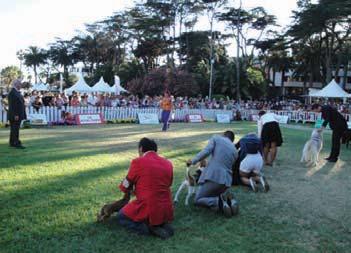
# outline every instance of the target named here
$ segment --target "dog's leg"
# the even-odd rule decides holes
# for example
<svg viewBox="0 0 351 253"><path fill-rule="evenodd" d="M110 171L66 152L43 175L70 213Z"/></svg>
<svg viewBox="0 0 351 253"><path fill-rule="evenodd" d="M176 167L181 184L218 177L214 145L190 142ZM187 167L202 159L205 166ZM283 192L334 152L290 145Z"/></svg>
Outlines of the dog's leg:
<svg viewBox="0 0 351 253"><path fill-rule="evenodd" d="M175 203L179 202L178 201L179 195L183 188L188 184L186 180L184 181L183 181L176 193L174 200Z"/></svg>
<svg viewBox="0 0 351 253"><path fill-rule="evenodd" d="M188 191L185 201L185 205L188 206L189 204L189 199L193 193L194 190L193 189L194 187L189 185L188 187Z"/></svg>

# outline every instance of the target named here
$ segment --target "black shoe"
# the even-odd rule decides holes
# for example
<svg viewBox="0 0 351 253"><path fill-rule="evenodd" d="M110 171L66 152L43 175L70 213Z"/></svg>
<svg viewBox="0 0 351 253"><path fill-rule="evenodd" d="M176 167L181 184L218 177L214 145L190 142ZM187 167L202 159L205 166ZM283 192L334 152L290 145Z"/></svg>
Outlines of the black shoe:
<svg viewBox="0 0 351 253"><path fill-rule="evenodd" d="M18 149L25 149L25 147L21 145L15 145L17 146L12 146Z"/></svg>
<svg viewBox="0 0 351 253"><path fill-rule="evenodd" d="M161 226L161 227L165 229L169 235L169 236L173 236L174 234L174 229L172 225L168 223L165 223L165 224Z"/></svg>
<svg viewBox="0 0 351 253"><path fill-rule="evenodd" d="M330 158L328 161L328 162L335 163L339 160L336 158Z"/></svg>
<svg viewBox="0 0 351 253"><path fill-rule="evenodd" d="M329 161L331 158L332 157L329 157L325 158L325 160Z"/></svg>
<svg viewBox="0 0 351 253"><path fill-rule="evenodd" d="M166 239L170 237L170 236L166 229L161 226L150 226L149 229L151 233L152 234L162 239Z"/></svg>

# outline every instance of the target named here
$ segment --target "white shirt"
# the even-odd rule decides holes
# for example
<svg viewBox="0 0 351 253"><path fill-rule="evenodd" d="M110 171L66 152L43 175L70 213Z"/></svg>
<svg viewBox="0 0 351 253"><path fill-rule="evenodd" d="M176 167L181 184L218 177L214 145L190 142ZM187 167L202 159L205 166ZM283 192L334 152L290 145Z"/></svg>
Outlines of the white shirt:
<svg viewBox="0 0 351 253"><path fill-rule="evenodd" d="M277 115L273 113L267 113L263 115L262 115L257 122L258 128L258 137L261 138L261 134L262 130L264 124L271 122L279 122L279 120L278 115Z"/></svg>

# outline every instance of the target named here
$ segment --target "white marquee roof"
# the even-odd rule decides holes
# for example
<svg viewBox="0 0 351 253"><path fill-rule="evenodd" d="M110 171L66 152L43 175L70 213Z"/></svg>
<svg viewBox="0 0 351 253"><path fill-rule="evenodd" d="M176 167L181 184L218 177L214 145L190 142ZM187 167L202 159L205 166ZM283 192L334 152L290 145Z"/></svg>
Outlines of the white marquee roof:
<svg viewBox="0 0 351 253"><path fill-rule="evenodd" d="M71 87L65 90L66 93L70 94L74 91L82 93L90 93L92 92L92 88L86 83L82 74L83 73L79 73L78 78L79 78L77 82Z"/></svg>
<svg viewBox="0 0 351 253"><path fill-rule="evenodd" d="M336 83L334 79L329 83L329 84L319 91L314 93L310 94L311 97L319 97L338 98L351 98L351 94L350 94L345 91Z"/></svg>
<svg viewBox="0 0 351 253"><path fill-rule="evenodd" d="M47 85L43 83L36 83L38 84L33 84L32 90L41 91L47 91L49 90L48 87L49 89L48 85Z"/></svg>
<svg viewBox="0 0 351 253"><path fill-rule="evenodd" d="M97 83L92 87L92 91L95 92L111 92L111 88L103 79L103 77L101 77L98 83Z"/></svg>

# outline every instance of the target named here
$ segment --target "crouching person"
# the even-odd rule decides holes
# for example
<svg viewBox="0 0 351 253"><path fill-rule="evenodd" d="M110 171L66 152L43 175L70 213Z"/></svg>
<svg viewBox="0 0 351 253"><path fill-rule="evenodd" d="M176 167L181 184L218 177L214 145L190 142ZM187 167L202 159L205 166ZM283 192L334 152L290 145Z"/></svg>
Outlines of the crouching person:
<svg viewBox="0 0 351 253"><path fill-rule="evenodd" d="M257 184L261 184L265 192L269 191L269 186L263 174L263 167L264 163L262 155L263 146L261 141L255 133L251 133L241 138L237 144L240 148L239 154L239 158L241 161L239 169L239 173L242 184L249 186L255 192L259 191L258 190Z"/></svg>
<svg viewBox="0 0 351 253"><path fill-rule="evenodd" d="M132 160L127 176L119 186L122 192L127 192L133 189L136 199L127 204L117 215L118 222L123 226L129 230L144 235L155 235L163 239L165 239L173 235L174 231L170 224L173 219L173 209L172 198L170 188L172 184L173 176L173 166L171 162L157 154L157 145L154 141L147 138L142 138L139 143L139 158Z"/></svg>
<svg viewBox="0 0 351 253"><path fill-rule="evenodd" d="M238 155L233 143L234 139L234 133L231 131L226 131L222 136L216 135L211 138L208 144L194 159L187 161L188 166L193 165L211 155L211 157L206 168L202 173L199 180L199 188L195 197L195 204L199 206L209 207L212 210L221 212L227 217L231 217L238 213L238 204L229 190L232 182L232 166Z"/></svg>

